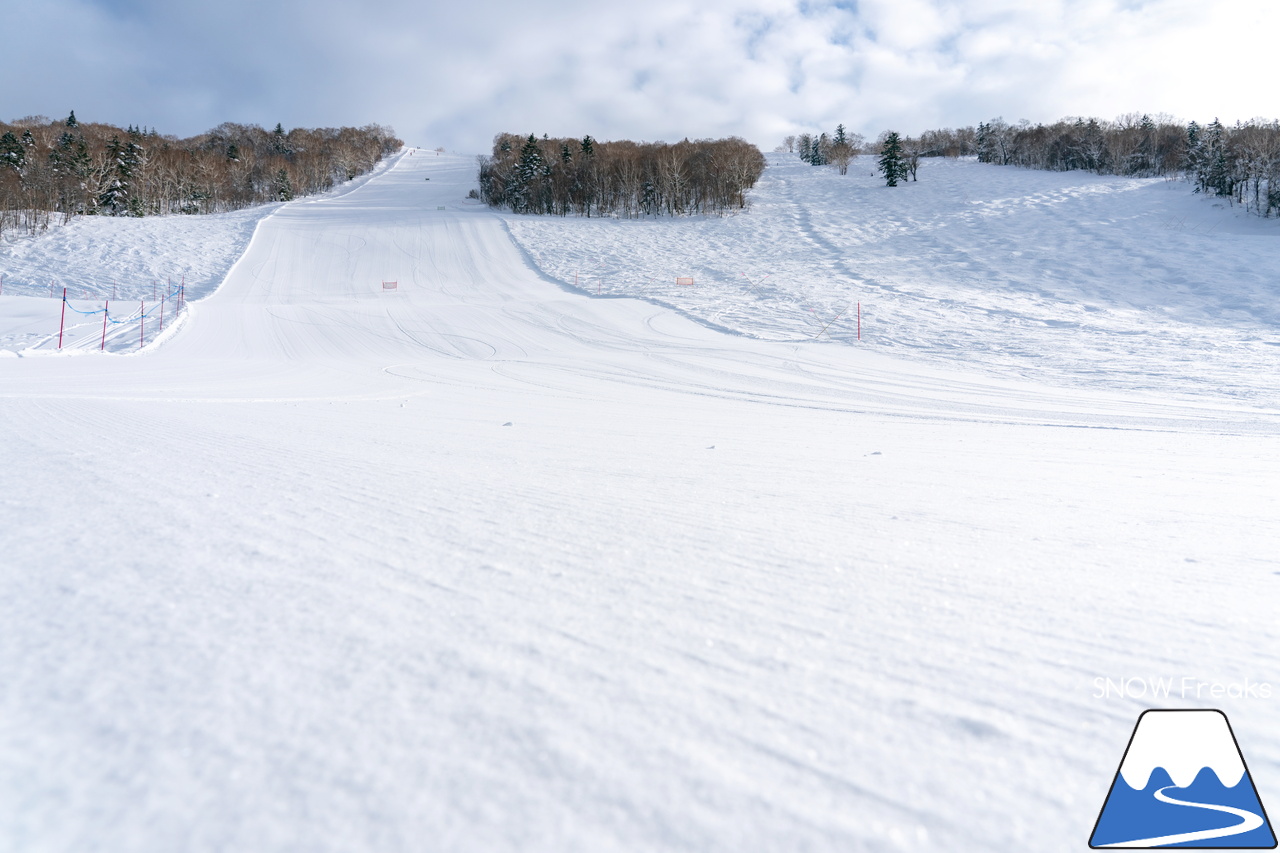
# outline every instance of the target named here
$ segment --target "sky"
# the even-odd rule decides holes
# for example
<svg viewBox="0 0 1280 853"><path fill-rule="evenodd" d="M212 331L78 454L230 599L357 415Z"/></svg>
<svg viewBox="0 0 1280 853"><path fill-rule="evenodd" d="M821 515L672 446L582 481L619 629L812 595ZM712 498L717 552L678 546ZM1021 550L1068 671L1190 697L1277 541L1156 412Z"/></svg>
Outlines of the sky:
<svg viewBox="0 0 1280 853"><path fill-rule="evenodd" d="M1269 59L1280 24L1280 4L1267 0L658 0L622 3L605 0L477 0L445 3L427 0L218 0L1 0L0 52L10 70L0 88L0 121L35 115L144 126L179 136L196 135L226 121L275 127L389 124L409 144L469 153L488 151L497 132L658 141L738 135L770 151L788 134L835 129L837 122L871 139L888 128L911 135L932 128L972 125L996 117L1043 122L1081 115L1110 119L1135 111L1203 121L1280 117Z"/></svg>

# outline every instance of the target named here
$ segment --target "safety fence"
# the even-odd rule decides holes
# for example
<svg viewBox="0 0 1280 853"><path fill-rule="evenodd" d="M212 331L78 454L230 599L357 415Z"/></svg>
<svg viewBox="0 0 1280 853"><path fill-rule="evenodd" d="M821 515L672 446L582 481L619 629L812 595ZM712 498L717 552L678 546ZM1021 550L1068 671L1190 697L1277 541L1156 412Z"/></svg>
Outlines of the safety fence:
<svg viewBox="0 0 1280 853"><path fill-rule="evenodd" d="M68 297L68 288L62 288L62 302L58 338L58 349L62 350L67 337L67 311L85 318L102 315L101 333L96 336L100 351L105 351L108 339L114 341L123 336L126 330L134 324L138 326L138 348L145 346L147 338L148 319L151 319L152 339L163 332L167 311L171 324L185 309L185 277L176 284L171 282L156 294L160 297L153 301L149 309L145 300L140 300L135 308L117 309L116 314L112 314L111 299L104 299L100 309L84 310L75 306ZM77 347L84 348L86 343L82 334L76 342ZM84 324L76 324L75 329Z"/></svg>

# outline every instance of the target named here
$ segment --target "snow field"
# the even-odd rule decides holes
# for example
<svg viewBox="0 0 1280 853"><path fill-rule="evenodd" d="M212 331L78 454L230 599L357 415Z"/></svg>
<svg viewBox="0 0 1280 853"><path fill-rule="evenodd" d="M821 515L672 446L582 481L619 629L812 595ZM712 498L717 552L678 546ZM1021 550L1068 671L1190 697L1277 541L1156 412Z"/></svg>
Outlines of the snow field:
<svg viewBox="0 0 1280 853"><path fill-rule="evenodd" d="M117 303L111 318L120 320L138 312L143 302L149 307L167 290L182 287L188 304L212 294L245 250L259 223L282 206L270 204L222 214L134 218L101 216L79 217L34 239L21 235L0 241L1 300L16 296L43 300L18 307L10 302L0 313L0 357L57 353L63 287L71 308L97 316L86 317L67 310L62 353L70 355L99 350L104 300ZM118 328L108 323L106 352L129 353L138 349L140 329L135 321ZM298 199L296 206L341 196L356 189L390 167L404 152L384 160L368 173L322 195ZM158 313L147 316L157 322L154 332L143 329L146 346L160 342Z"/></svg>
<svg viewBox="0 0 1280 853"><path fill-rule="evenodd" d="M793 155L773 154L747 214L697 220L574 220L506 215L510 232L542 269L588 292L648 298L729 330L769 340L857 342L853 303L862 302L864 340L880 352L1063 384L1233 399L1271 408L1280 395L1274 372L1253 376L1254 365L1279 359L1280 226L1194 195L1186 183L1073 173L1050 173L943 159L924 161L920 181L889 189L874 172L874 157L858 157L846 176L805 164ZM676 286L676 276L694 276L695 287Z"/></svg>
<svg viewBox="0 0 1280 853"><path fill-rule="evenodd" d="M344 197L284 206L265 221L216 294L196 305L179 332L138 358L9 358L0 363L0 586L0 844L23 850L1075 850L1084 846L1144 699L1096 699L1094 678L1154 674L1279 683L1274 608L1280 469L1276 413L1245 390L1163 393L1162 374L1109 343L1119 379L1073 371L1052 326L1025 324L1026 360L948 361L943 343L904 359L905 343L807 342L739 293L750 333L729 334L641 298L583 298L545 255L539 272L506 233L545 227L553 249L592 234L602 256L623 257L628 232L674 254L681 239L709 247L708 229L770 218L760 197L749 215L690 223L515 221L463 201L474 173L469 157L410 158ZM1264 803L1280 786L1276 702L1224 698ZM1268 349L1241 349L1257 357L1235 381L1267 388ZM1142 297L1129 277L1100 313L1119 314ZM729 310L732 292L697 284L711 308ZM1062 382L1027 382L1049 360ZM1017 252L1050 238L1027 225ZM0 313L27 311L31 300L4 298ZM1144 375L1155 391L1125 391ZM815 265L840 261L811 247Z"/></svg>

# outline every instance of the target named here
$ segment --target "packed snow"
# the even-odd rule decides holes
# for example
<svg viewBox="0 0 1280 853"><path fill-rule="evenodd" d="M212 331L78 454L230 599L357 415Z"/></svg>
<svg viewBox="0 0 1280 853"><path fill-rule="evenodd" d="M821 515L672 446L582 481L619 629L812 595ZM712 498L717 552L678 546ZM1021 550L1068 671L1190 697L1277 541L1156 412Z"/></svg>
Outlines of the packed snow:
<svg viewBox="0 0 1280 853"><path fill-rule="evenodd" d="M1280 310L1277 255L1280 225L1195 195L1186 182L1024 170L960 160L925 160L920 181L886 188L871 156L858 157L847 176L807 165L794 156L773 155L748 215L685 221L506 216L512 235L542 269L591 293L649 298L721 328L769 340L857 342L856 304L861 303L863 340L880 352L1074 385L1234 398L1272 407L1280 396L1280 374L1255 375L1257 365L1280 357ZM677 277L694 279L694 286L676 285Z"/></svg>
<svg viewBox="0 0 1280 853"><path fill-rule="evenodd" d="M411 150L351 192L223 218L77 224L0 251L0 503L0 850L1060 851L1084 849L1139 712L1148 707L1223 708L1264 803L1280 799L1280 633L1273 613L1280 580L1276 223L1248 219L1170 184L932 161L896 193L862 172L845 176L775 156L747 211L723 218L627 221L509 217L467 201L475 160ZM188 314L162 337L96 350L96 328L78 328L57 354L60 300L41 295L48 278L81 282L77 308L99 306L117 273L141 290L187 265ZM1145 688L1155 677L1179 679L1166 697ZM861 342L848 304L862 302Z"/></svg>

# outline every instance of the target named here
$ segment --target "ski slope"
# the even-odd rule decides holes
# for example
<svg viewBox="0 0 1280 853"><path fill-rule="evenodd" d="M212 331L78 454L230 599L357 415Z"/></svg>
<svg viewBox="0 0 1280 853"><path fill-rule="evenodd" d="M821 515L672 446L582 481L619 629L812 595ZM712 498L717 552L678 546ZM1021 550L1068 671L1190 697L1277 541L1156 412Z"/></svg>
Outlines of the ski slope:
<svg viewBox="0 0 1280 853"><path fill-rule="evenodd" d="M650 293L591 298L531 245L554 246L627 223L514 222L467 201L472 159L414 153L345 195L290 203L265 216L219 288L143 354L59 356L24 331L47 322L33 295L0 297L13 357L0 359L0 850L492 850L1075 850L1084 847L1144 699L1096 698L1097 677L1188 675L1210 682L1280 681L1276 621L1280 412L1266 394L1141 391L1061 370L1036 383L1035 372L852 341L734 325ZM1280 788L1277 700L1223 697L1264 802ZM754 213L661 228L670 251L690 234L770 216L766 185ZM1260 344L1239 387L1271 388L1275 365ZM626 241L600 237L600 252L617 258ZM1172 697L1156 704L1204 707L1205 699ZM730 307L727 285L705 298ZM563 229L538 244L534 229Z"/></svg>

